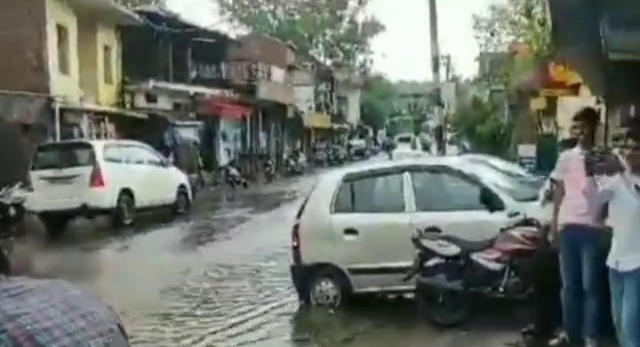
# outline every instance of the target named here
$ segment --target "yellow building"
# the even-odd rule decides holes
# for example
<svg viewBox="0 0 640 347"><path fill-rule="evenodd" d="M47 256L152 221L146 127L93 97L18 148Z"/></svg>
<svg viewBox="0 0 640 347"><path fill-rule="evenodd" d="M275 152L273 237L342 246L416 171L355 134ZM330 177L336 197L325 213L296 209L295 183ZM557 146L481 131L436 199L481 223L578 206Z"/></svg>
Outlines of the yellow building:
<svg viewBox="0 0 640 347"><path fill-rule="evenodd" d="M122 78L121 64L122 52L118 29L118 25L136 25L141 23L137 15L108 0L45 0L47 19L46 27L49 80L50 93L67 106L110 107L115 106Z"/></svg>

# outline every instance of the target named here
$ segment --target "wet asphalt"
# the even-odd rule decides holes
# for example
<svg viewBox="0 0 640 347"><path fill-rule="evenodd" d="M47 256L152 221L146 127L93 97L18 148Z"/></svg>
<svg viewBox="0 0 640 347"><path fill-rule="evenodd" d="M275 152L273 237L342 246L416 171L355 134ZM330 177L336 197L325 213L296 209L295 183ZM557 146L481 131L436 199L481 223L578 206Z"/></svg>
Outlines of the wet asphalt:
<svg viewBox="0 0 640 347"><path fill-rule="evenodd" d="M292 179L282 179L269 185L251 187L229 199L219 192L203 192L190 217L172 221L165 212L155 212L134 229L116 234L96 223L79 223L72 228L64 240L37 253L36 270L40 275L64 278L95 290L119 312L125 322L134 346L237 347L241 346L280 347L342 346L347 347L412 347L417 346L444 347L495 347L514 340L523 318L521 313L489 306L480 309L481 315L463 328L446 330L433 328L418 318L411 300L400 298L366 299L346 311L330 312L300 309L289 278L289 253L290 227L301 199L310 191L318 175L314 174Z"/></svg>

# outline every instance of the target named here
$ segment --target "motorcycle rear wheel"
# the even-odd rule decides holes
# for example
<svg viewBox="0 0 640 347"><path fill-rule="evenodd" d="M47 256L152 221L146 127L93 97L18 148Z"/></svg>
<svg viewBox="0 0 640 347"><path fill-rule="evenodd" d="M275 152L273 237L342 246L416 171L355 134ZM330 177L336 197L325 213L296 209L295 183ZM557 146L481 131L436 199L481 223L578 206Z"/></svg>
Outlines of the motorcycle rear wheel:
<svg viewBox="0 0 640 347"><path fill-rule="evenodd" d="M429 323L439 327L453 327L458 326L467 321L471 316L471 309L469 301L464 292L434 289L420 289L416 291L415 298L418 308L419 315Z"/></svg>

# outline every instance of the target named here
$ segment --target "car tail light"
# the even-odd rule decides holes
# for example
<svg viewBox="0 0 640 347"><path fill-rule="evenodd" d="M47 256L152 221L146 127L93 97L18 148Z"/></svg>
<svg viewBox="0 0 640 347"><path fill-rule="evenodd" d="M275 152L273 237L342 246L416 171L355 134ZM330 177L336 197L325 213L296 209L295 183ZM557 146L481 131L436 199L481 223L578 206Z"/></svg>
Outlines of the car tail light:
<svg viewBox="0 0 640 347"><path fill-rule="evenodd" d="M293 263L296 264L300 264L302 260L301 260L300 237L299 228L299 224L297 221L292 228L291 243Z"/></svg>
<svg viewBox="0 0 640 347"><path fill-rule="evenodd" d="M103 174L101 169L99 165L95 164L91 172L89 184L91 188L100 188L105 187L105 182Z"/></svg>

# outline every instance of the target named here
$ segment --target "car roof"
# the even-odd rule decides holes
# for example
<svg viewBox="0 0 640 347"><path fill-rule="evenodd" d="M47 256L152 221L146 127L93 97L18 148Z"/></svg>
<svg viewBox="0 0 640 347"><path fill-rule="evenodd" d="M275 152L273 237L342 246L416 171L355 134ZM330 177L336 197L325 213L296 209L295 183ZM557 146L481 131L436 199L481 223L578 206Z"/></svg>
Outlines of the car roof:
<svg viewBox="0 0 640 347"><path fill-rule="evenodd" d="M53 142L46 142L39 145L40 146L50 146L59 144L61 145L65 144L82 143L89 144L95 147L102 147L109 144L134 144L138 145L145 144L139 141L125 139L109 139L99 140L77 139L71 139L69 140L65 140Z"/></svg>
<svg viewBox="0 0 640 347"><path fill-rule="evenodd" d="M329 171L322 176L325 180L341 180L344 176L375 170L380 170L389 169L402 166L423 165L445 165L457 168L462 168L464 165L460 165L462 161L454 156L427 156L420 158L411 158L396 160L375 161L360 163Z"/></svg>

